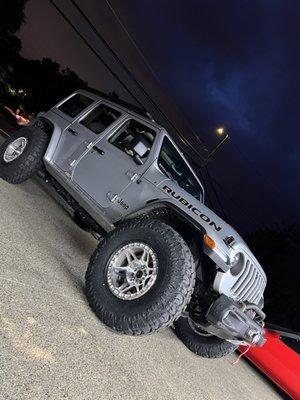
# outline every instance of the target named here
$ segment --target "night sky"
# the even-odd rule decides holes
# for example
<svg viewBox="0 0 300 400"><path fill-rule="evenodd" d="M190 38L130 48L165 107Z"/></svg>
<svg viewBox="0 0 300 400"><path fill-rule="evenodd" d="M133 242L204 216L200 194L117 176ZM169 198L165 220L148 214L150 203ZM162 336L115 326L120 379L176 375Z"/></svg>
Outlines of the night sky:
<svg viewBox="0 0 300 400"><path fill-rule="evenodd" d="M178 115L184 118L187 128L183 134L200 155L201 151L198 136L209 149L217 143L213 130L220 125L225 125L232 137L208 166L210 174L214 180L218 198L215 197L211 186L207 183L213 208L222 214L220 208L224 209L228 221L243 232L278 223L289 223L295 221L299 211L300 83L300 2L284 0L188 1L161 0L151 1L80 1L76 2L126 64L132 73L137 75L145 87L160 106L166 109L169 119L178 120ZM76 72L93 87L106 91L116 90L125 98L127 94L48 0L30 0L26 7L26 23L22 27L19 35L23 43L23 56L30 58L49 57L70 68Z"/></svg>

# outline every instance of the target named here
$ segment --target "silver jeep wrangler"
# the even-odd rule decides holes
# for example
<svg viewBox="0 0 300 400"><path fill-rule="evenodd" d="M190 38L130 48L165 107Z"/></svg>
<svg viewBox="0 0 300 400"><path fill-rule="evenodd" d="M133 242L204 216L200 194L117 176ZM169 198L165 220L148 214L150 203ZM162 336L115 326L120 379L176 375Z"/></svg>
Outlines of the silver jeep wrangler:
<svg viewBox="0 0 300 400"><path fill-rule="evenodd" d="M63 100L49 111L41 114L29 125L18 130L0 147L0 176L9 183L21 183L37 172L53 187L74 210L74 220L82 228L98 236L99 244L91 258L86 275L86 295L91 308L106 325L125 334L137 335L155 332L173 324L177 335L190 350L203 357L220 357L234 351L239 344L260 345L264 343L264 330L263 295L267 278L259 263L238 233L204 205L204 188L187 161L165 129L129 104L80 90Z"/></svg>

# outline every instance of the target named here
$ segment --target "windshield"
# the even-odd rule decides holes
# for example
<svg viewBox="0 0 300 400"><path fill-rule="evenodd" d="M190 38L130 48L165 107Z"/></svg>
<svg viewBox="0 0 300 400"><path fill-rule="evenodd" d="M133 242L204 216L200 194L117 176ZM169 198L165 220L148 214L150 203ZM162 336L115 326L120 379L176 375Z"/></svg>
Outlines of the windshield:
<svg viewBox="0 0 300 400"><path fill-rule="evenodd" d="M170 179L178 184L182 188L198 200L202 201L203 197L203 193L202 188L192 173L190 169L187 164L178 151L167 137L165 137L162 146L158 160L158 165L162 172Z"/></svg>

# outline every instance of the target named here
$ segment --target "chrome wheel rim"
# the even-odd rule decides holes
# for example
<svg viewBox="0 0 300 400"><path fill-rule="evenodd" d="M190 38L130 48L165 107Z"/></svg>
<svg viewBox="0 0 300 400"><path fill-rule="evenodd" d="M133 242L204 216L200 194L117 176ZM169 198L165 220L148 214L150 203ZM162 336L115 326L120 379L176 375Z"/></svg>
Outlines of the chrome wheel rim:
<svg viewBox="0 0 300 400"><path fill-rule="evenodd" d="M121 248L114 252L108 263L107 272L107 280L109 288L114 295L119 298L125 300L133 300L142 296L151 289L155 282L157 277L158 258L153 249L147 244L140 242L134 242L121 247Z"/></svg>
<svg viewBox="0 0 300 400"><path fill-rule="evenodd" d="M15 140L9 144L4 153L3 158L6 163L12 162L13 161L19 157L24 151L27 145L28 141L28 139L24 137L20 137Z"/></svg>

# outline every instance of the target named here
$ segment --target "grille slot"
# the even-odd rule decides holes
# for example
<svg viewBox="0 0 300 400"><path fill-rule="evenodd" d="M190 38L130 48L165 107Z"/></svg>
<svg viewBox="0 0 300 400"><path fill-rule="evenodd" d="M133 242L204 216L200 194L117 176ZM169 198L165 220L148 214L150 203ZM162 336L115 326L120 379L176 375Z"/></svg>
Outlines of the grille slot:
<svg viewBox="0 0 300 400"><path fill-rule="evenodd" d="M246 301L257 304L261 298L263 294L266 284L266 280L257 267L252 263L250 259L246 259L244 267L234 283L231 288L230 293L233 298L239 301Z"/></svg>

